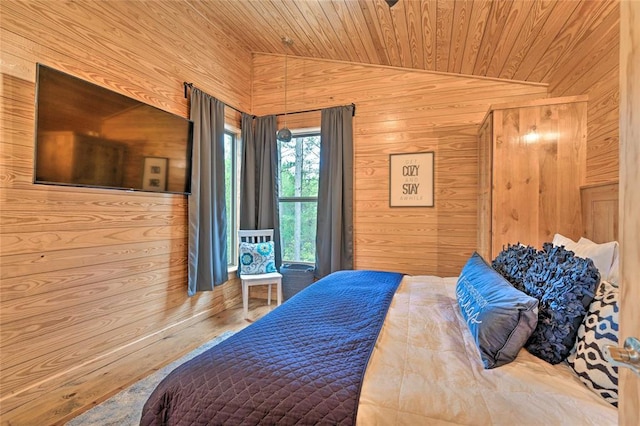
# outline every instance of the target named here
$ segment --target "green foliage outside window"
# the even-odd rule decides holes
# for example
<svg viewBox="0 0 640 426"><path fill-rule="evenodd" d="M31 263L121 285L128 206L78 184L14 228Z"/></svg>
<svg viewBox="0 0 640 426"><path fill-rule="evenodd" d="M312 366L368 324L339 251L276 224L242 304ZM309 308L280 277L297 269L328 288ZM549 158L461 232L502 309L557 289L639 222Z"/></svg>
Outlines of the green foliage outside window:
<svg viewBox="0 0 640 426"><path fill-rule="evenodd" d="M319 168L320 138L318 134L296 136L289 142L279 141L280 167L280 230L282 246L282 257L284 262L315 262L315 244L317 213L317 203Z"/></svg>
<svg viewBox="0 0 640 426"><path fill-rule="evenodd" d="M227 249L229 266L237 264L237 217L239 198L239 175L238 170L240 162L238 160L241 150L236 135L225 131L224 140L225 178L226 215L227 223Z"/></svg>

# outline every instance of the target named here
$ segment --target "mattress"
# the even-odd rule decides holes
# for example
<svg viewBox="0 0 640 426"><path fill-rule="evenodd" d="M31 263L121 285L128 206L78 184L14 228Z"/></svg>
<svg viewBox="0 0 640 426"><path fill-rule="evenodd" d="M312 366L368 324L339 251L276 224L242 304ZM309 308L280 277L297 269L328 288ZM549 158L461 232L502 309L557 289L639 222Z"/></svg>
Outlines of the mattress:
<svg viewBox="0 0 640 426"><path fill-rule="evenodd" d="M458 307L455 296L457 277L445 278L430 276L405 276L393 299L367 368L358 407L357 424L362 426L383 425L439 425L451 424L474 425L617 425L617 409L584 386L566 363L552 365L535 357L522 348L515 361L501 367L489 370L484 369L479 353Z"/></svg>

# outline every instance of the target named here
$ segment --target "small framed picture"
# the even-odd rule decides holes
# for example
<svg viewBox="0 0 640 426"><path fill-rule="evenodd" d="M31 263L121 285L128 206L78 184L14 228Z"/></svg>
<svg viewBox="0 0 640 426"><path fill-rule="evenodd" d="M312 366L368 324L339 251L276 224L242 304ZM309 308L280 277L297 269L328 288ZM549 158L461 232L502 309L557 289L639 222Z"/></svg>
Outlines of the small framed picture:
<svg viewBox="0 0 640 426"><path fill-rule="evenodd" d="M390 154L390 207L434 207L434 152L424 152L422 153L400 154Z"/></svg>
<svg viewBox="0 0 640 426"><path fill-rule="evenodd" d="M143 190L152 191L166 191L167 183L167 178L168 158L158 157L144 157L143 184Z"/></svg>

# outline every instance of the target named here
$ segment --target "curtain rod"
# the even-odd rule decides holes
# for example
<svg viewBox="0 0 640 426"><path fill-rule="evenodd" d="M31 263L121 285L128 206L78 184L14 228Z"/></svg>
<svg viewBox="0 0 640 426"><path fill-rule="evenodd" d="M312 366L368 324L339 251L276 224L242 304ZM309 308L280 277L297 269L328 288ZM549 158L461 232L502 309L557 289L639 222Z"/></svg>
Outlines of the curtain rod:
<svg viewBox="0 0 640 426"><path fill-rule="evenodd" d="M306 110L293 112L281 113L275 114L275 116L280 116L298 114L312 112L322 111L322 110L327 108L331 108L332 107L327 107L325 108L319 108ZM355 116L356 108L356 106L353 102L349 105L353 107L352 116Z"/></svg>
<svg viewBox="0 0 640 426"><path fill-rule="evenodd" d="M194 87L194 84L189 82L183 82L184 88L184 96L186 99L188 95L187 91L187 87L192 88ZM245 112L235 107L224 102L223 102L225 106L230 108L240 113L244 113ZM254 118L256 117L254 116L253 116Z"/></svg>
<svg viewBox="0 0 640 426"><path fill-rule="evenodd" d="M283 113L273 114L276 116L280 116L297 114L321 111L326 108L315 108L317 109L312 109L300 111ZM187 87L192 88L194 87L193 83L183 82L184 88L184 97L187 98ZM245 112L233 106L223 102L226 106L240 113L244 113ZM355 116L356 109L356 105L353 103L349 104L353 107L352 116ZM257 116L253 115L253 119Z"/></svg>

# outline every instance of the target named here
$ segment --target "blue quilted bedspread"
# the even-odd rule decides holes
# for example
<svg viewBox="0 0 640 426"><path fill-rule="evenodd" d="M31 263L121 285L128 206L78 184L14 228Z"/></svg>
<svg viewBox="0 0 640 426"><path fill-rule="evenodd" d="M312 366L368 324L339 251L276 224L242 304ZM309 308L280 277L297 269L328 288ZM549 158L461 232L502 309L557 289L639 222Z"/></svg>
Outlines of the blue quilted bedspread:
<svg viewBox="0 0 640 426"><path fill-rule="evenodd" d="M402 274L376 271L339 271L319 280L255 323L177 368L159 384L144 406L140 425L355 425L359 395L366 367L392 298L402 278Z"/></svg>

